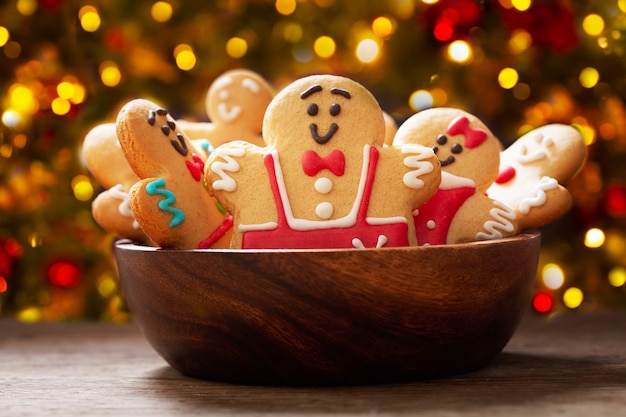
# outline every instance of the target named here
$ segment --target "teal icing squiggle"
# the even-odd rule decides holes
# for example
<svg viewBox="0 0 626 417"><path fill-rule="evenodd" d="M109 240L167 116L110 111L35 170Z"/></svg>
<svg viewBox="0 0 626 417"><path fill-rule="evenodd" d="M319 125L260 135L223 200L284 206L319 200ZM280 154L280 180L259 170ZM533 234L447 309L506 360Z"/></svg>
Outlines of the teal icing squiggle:
<svg viewBox="0 0 626 417"><path fill-rule="evenodd" d="M159 209L171 213L173 217L169 224L170 229L179 225L185 220L185 214L181 210L171 206L172 204L176 202L176 197L172 192L164 188L165 184L165 180L162 177L156 180L151 182L146 185L146 192L150 195L160 195L164 197L158 204Z"/></svg>

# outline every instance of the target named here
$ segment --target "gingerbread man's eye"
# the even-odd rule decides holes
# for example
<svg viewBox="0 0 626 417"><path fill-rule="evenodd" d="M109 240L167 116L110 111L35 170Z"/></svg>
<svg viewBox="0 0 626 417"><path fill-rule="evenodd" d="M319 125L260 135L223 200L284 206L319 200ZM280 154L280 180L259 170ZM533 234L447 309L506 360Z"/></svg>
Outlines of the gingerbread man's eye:
<svg viewBox="0 0 626 417"><path fill-rule="evenodd" d="M312 103L308 106L307 111L307 112L310 116L314 116L318 114L319 108L318 110L318 105L314 103Z"/></svg>
<svg viewBox="0 0 626 417"><path fill-rule="evenodd" d="M455 143L456 144L452 145L451 150L452 153L457 154L461 153L463 151L463 147L461 144Z"/></svg>
<svg viewBox="0 0 626 417"><path fill-rule="evenodd" d="M330 106L330 113L332 116L336 116L340 113L341 109L341 107L339 104L335 103L334 103Z"/></svg>
<svg viewBox="0 0 626 417"><path fill-rule="evenodd" d="M438 135L436 140L437 144L442 145L446 144L448 139L446 135L442 134L441 134L439 135Z"/></svg>

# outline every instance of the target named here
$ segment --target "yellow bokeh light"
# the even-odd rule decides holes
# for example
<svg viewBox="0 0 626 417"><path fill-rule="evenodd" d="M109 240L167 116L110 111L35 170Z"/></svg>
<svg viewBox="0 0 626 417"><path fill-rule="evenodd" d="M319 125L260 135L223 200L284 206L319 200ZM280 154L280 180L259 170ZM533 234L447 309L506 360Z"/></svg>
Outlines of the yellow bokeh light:
<svg viewBox="0 0 626 417"><path fill-rule="evenodd" d="M448 99L448 95L446 91L442 88L435 88L430 91L430 93L433 99L433 105L436 106L442 106L446 104Z"/></svg>
<svg viewBox="0 0 626 417"><path fill-rule="evenodd" d="M100 75L102 83L106 86L111 87L115 87L120 83L121 79L121 73L118 67L114 62L110 61L104 61L100 66Z"/></svg>
<svg viewBox="0 0 626 417"><path fill-rule="evenodd" d="M432 107L434 103L434 99L431 93L425 90L420 89L413 92L409 99L409 104L412 110L417 112L418 111L424 110Z"/></svg>
<svg viewBox="0 0 626 417"><path fill-rule="evenodd" d="M117 289L117 285L116 281L113 276L108 274L104 274L98 279L97 288L100 295L104 298L108 298L112 296L116 293Z"/></svg>
<svg viewBox="0 0 626 417"><path fill-rule="evenodd" d="M22 322L32 323L40 321L42 316L41 312L38 308L34 307L27 307L18 312L17 319Z"/></svg>
<svg viewBox="0 0 626 417"><path fill-rule="evenodd" d="M503 68L499 73L498 78L498 82L501 87L505 89L512 89L517 83L519 79L518 73L515 69L511 68Z"/></svg>
<svg viewBox="0 0 626 417"><path fill-rule="evenodd" d="M226 53L230 56L234 58L240 58L246 55L248 48L248 44L246 40L240 37L232 37L227 41L225 49L226 49Z"/></svg>
<svg viewBox="0 0 626 417"><path fill-rule="evenodd" d="M377 60L379 56L380 50L378 43L372 39L363 39L357 46L356 51L356 55L358 60L364 63L371 63Z"/></svg>
<svg viewBox="0 0 626 417"><path fill-rule="evenodd" d="M94 190L93 186L90 181L88 177L84 175L78 175L73 178L71 183L73 192L76 199L80 201L87 201L93 196Z"/></svg>
<svg viewBox="0 0 626 417"><path fill-rule="evenodd" d="M284 26L282 33L283 38L288 42L293 43L299 42L303 35L303 30L300 24L296 23L289 23Z"/></svg>
<svg viewBox="0 0 626 417"><path fill-rule="evenodd" d="M68 100L73 97L75 90L74 84L71 83L67 81L63 81L57 85L57 93L59 97L63 98Z"/></svg>
<svg viewBox="0 0 626 417"><path fill-rule="evenodd" d="M448 55L451 60L458 63L467 63L471 61L473 56L471 47L466 41L458 40L451 43L448 48Z"/></svg>
<svg viewBox="0 0 626 417"><path fill-rule="evenodd" d="M563 301L565 306L571 309L575 309L581 305L584 299L584 294L580 289L575 287L571 287L566 290L563 295Z"/></svg>
<svg viewBox="0 0 626 417"><path fill-rule="evenodd" d="M532 38L528 32L522 29L518 29L513 32L509 40L509 47L512 53L518 54L524 51L529 48L532 44Z"/></svg>
<svg viewBox="0 0 626 417"><path fill-rule="evenodd" d="M626 0L618 0L618 7L622 13L626 13Z"/></svg>
<svg viewBox="0 0 626 417"><path fill-rule="evenodd" d="M386 38L390 36L394 31L394 24L389 18L382 16L375 18L372 24L372 31L378 36L382 38Z"/></svg>
<svg viewBox="0 0 626 417"><path fill-rule="evenodd" d="M188 71L194 68L196 64L197 60L195 53L191 50L183 50L175 56L176 65L182 70Z"/></svg>
<svg viewBox="0 0 626 417"><path fill-rule="evenodd" d="M511 3L512 7L513 7L519 11L525 11L529 9L531 5L531 0L511 0Z"/></svg>
<svg viewBox="0 0 626 417"><path fill-rule="evenodd" d="M33 115L39 110L39 103L31 89L21 84L17 83L11 86L9 90L10 98L10 105L12 109L23 114Z"/></svg>
<svg viewBox="0 0 626 417"><path fill-rule="evenodd" d="M592 248L599 248L604 244L605 240L605 232L598 228L592 228L587 231L585 235L584 242L585 246Z"/></svg>
<svg viewBox="0 0 626 417"><path fill-rule="evenodd" d="M618 266L611 269L608 275L608 280L611 286L616 287L623 287L626 283L626 268Z"/></svg>
<svg viewBox="0 0 626 417"><path fill-rule="evenodd" d="M277 12L283 15L289 15L295 12L296 6L297 5L296 0L276 0L275 5Z"/></svg>
<svg viewBox="0 0 626 417"><path fill-rule="evenodd" d="M151 10L151 17L156 21L161 23L166 22L171 19L173 13L173 9L171 4L165 1L157 1L152 5Z"/></svg>
<svg viewBox="0 0 626 417"><path fill-rule="evenodd" d="M13 146L19 149L21 149L25 147L28 141L28 139L26 135L21 133L16 135L12 138L12 142Z"/></svg>
<svg viewBox="0 0 626 417"><path fill-rule="evenodd" d="M335 53L336 47L335 41L331 37L327 36L320 36L315 40L313 48L316 54L322 58L329 58Z"/></svg>
<svg viewBox="0 0 626 417"><path fill-rule="evenodd" d="M581 72L579 76L579 81L582 86L586 88L592 88L598 83L599 79L599 72L595 68L591 67L585 67Z"/></svg>
<svg viewBox="0 0 626 417"><path fill-rule="evenodd" d="M51 110L57 115L64 115L68 113L70 111L71 107L71 103L66 99L59 97L58 97L51 101Z"/></svg>
<svg viewBox="0 0 626 417"><path fill-rule="evenodd" d="M605 25L604 19L600 15L594 14L588 14L583 20L582 25L583 29L588 35L593 36L598 36L604 31Z"/></svg>
<svg viewBox="0 0 626 417"><path fill-rule="evenodd" d="M16 3L16 8L21 15L28 16L34 14L37 9L39 3L35 0L18 0Z"/></svg>
<svg viewBox="0 0 626 417"><path fill-rule="evenodd" d="M79 104L85 101L86 95L86 91L85 87L80 84L74 84L74 92L72 96L69 100L74 104Z"/></svg>
<svg viewBox="0 0 626 417"><path fill-rule="evenodd" d="M422 0L422 3L429 5L431 5L435 4L440 0Z"/></svg>
<svg viewBox="0 0 626 417"><path fill-rule="evenodd" d="M0 26L0 47L4 46L8 41L10 37L10 35L9 30L2 26Z"/></svg>
<svg viewBox="0 0 626 417"><path fill-rule="evenodd" d="M92 6L84 6L79 12L79 17L81 26L85 31L90 32L94 32L99 29L101 24L101 20L99 15L96 9Z"/></svg>

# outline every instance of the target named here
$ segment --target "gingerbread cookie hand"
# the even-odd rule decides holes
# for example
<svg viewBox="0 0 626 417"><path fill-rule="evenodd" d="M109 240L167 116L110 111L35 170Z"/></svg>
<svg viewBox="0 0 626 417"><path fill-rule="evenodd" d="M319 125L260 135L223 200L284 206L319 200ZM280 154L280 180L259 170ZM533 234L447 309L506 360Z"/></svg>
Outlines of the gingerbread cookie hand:
<svg viewBox="0 0 626 417"><path fill-rule="evenodd" d="M140 179L130 190L130 205L135 216L144 231L157 245L170 248L185 249L203 247L228 247L230 240L230 226L233 218L220 210L214 199L207 192L203 183L204 161L196 152L191 142L176 124L166 110L147 100L135 99L126 104L118 114L116 125L117 135L129 165Z"/></svg>
<svg viewBox="0 0 626 417"><path fill-rule="evenodd" d="M131 187L138 179L137 175L133 172L125 158L116 135L116 128L114 123L105 123L96 126L87 133L82 144L82 154L88 169L95 178L105 189L92 201L92 214L95 220L101 227L117 236L148 244L150 240L143 232L130 209L128 193Z"/></svg>
<svg viewBox="0 0 626 417"><path fill-rule="evenodd" d="M433 108L413 115L400 126L393 142L394 146L412 143L430 147L437 156L441 165L442 175L438 190L434 196L421 206L415 206L413 213L418 245L437 245L499 238L516 234L518 229L515 213L505 205L484 196L485 191L497 176L501 146L499 141L477 117L461 110L449 108Z"/></svg>
<svg viewBox="0 0 626 417"><path fill-rule="evenodd" d="M560 124L551 124L533 130L516 140L512 145L502 152L499 175L487 191L489 196L503 202L515 210L519 220L521 229L529 229L541 227L559 218L569 210L572 200L569 191L563 186L580 168L586 156L586 148L581 133L571 126Z"/></svg>
<svg viewBox="0 0 626 417"><path fill-rule="evenodd" d="M177 121L180 127L191 139L206 138L214 148L226 142L237 140L246 141L259 146L265 146L261 133L264 113L274 94L273 89L263 77L253 71L242 69L234 69L226 72L218 77L210 86L206 96L206 109L210 122L190 122L182 120Z"/></svg>

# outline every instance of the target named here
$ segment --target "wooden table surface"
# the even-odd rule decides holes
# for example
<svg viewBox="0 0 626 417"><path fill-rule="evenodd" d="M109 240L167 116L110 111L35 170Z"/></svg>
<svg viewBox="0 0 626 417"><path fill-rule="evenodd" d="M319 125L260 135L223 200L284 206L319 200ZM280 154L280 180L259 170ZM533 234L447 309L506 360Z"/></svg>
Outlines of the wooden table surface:
<svg viewBox="0 0 626 417"><path fill-rule="evenodd" d="M187 378L168 367L143 338L136 326L95 323L50 323L24 324L5 319L0 321L0 416L148 416L193 415L211 416L246 415L318 416L322 415L439 416L586 416L626 416L626 312L582 314L568 313L548 319L529 312L511 342L492 364L481 370L453 377L408 383L369 386L293 388L233 385Z"/></svg>

